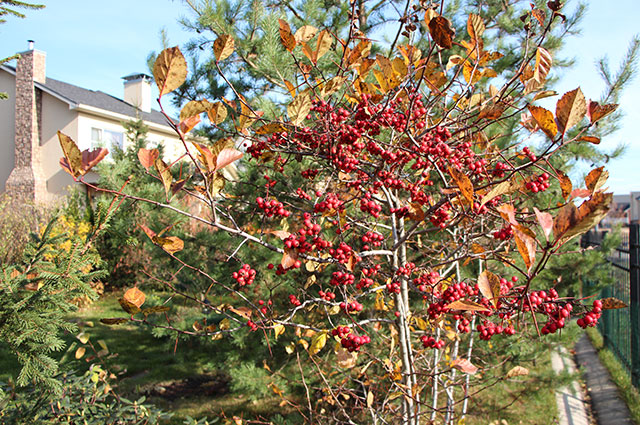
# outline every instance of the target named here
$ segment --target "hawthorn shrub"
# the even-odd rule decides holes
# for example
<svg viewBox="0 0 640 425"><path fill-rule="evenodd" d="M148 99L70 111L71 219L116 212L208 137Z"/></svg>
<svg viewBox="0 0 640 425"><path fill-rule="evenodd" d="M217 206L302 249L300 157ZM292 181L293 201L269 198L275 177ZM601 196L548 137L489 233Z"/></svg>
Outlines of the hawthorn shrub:
<svg viewBox="0 0 640 425"><path fill-rule="evenodd" d="M293 31L285 20L279 22L282 55L289 55L293 68L281 82L286 91L272 97L286 105L265 115L238 91L218 65L234 56L234 38L221 33L213 45L218 75L234 95L234 99L192 100L182 108L178 122L165 115L185 146L180 160L167 164L156 149L139 149L139 162L164 190L164 199L151 199L128 189L128 180L118 190L102 190L118 198L145 203L199 223L220 238L220 245L200 248L217 250L218 261L204 264L185 252L186 241L156 222L139 223L148 238L171 258L171 268L159 271L157 279L173 294L169 298L183 297L214 313L219 320L198 319L189 327L176 325L169 303L144 309L145 293L134 286L119 300L128 317L102 319L108 325L131 321L178 334L220 340L251 332L273 356L287 355L300 373L297 393L286 394L273 380L268 386L297 412L299 421L314 423L457 423L467 414L468 398L478 395L477 388L490 387L473 352L474 340L555 334L574 316L582 327L594 326L603 309L620 305L612 300L592 301L560 296L555 288L539 290L536 279L564 245L593 226L606 214L612 195L602 190L608 174L602 167L589 172L583 188L575 188L554 159L572 144L600 142L591 132L597 122L617 108L587 100L579 87L559 97L554 112L536 104L555 93L544 89L554 59L542 45L555 22L565 19L554 0L544 9L532 8L522 18L525 40L516 63L500 75L490 66L503 54L485 50L482 36L488 25L476 13L468 16L466 34L455 34L442 8L408 7L389 55L371 54L375 46L359 29L355 2L349 32L343 37L306 25ZM162 98L186 81L188 65L178 47L164 49L155 60L154 76ZM81 153L71 138L60 133L64 168L78 180L108 153L104 149ZM222 136L212 143L188 142L186 136L205 115ZM180 285L183 274L197 274L209 284L201 296ZM504 122L516 116L522 116L521 128L499 140L495 137ZM423 21L430 36L416 41L414 23ZM239 160L237 179L224 178L223 169ZM509 379L529 373L517 365L498 379ZM541 193L557 190L564 202L548 203ZM200 215L173 199L201 203ZM255 261L275 256L279 261ZM263 369L271 372L267 357Z"/></svg>

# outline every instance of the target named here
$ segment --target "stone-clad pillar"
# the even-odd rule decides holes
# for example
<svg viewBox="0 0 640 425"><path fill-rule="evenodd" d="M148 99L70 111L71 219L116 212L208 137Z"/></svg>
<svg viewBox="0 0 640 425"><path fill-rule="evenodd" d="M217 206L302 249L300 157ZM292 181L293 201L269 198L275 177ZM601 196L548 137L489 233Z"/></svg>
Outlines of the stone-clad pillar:
<svg viewBox="0 0 640 425"><path fill-rule="evenodd" d="M6 183L6 190L11 196L23 198L28 201L43 202L47 200L48 196L45 177L41 164L40 146L42 117L42 92L35 89L35 82L45 83L46 53L35 50L30 50L20 54L16 70L15 121L15 162L14 167Z"/></svg>

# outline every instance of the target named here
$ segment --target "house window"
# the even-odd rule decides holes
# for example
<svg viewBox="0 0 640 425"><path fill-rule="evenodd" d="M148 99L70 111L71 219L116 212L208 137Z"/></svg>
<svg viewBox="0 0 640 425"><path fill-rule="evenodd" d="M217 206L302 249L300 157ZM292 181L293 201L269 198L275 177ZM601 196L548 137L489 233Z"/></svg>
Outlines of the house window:
<svg viewBox="0 0 640 425"><path fill-rule="evenodd" d="M123 140L124 142L124 134L120 132L102 129L93 127L91 130L91 148L93 149L99 147L105 147L111 151L115 148L123 149L124 147Z"/></svg>

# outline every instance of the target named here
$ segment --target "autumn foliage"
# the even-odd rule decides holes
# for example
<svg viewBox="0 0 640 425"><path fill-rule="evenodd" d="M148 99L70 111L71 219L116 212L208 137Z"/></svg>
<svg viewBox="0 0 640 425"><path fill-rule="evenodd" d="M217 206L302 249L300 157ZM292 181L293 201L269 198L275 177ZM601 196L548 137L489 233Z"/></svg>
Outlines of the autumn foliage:
<svg viewBox="0 0 640 425"><path fill-rule="evenodd" d="M411 43L393 45L390 55L372 54L372 42L353 25L346 39L306 25L294 31L286 21L279 21L283 53L294 56L297 67L296 80L282 80L284 105L276 115L257 110L233 87L218 65L219 74L235 95L233 99L195 100L183 106L178 122L166 117L184 144L183 156L169 164L154 150L140 149L139 161L164 189L165 200L141 199L125 187L111 195L153 203L228 235L228 261L237 263L236 271L224 281L180 256L185 242L150 223L139 223L149 238L172 258L177 269L190 269L210 281L207 306L226 318L217 324L199 322L178 332L218 339L232 332L260 332L274 350L282 349L308 366L300 369L307 394L288 397L275 386L273 391L298 409L304 420L315 423L375 422L416 424L426 419L450 423L465 414L464 399L478 369L469 345L473 339L509 338L523 332L542 335L559 331L576 315L582 327L593 326L605 305L560 297L555 289L538 290L535 278L566 243L590 229L606 214L612 195L603 191L608 173L600 167L587 175L584 188L575 188L563 171L552 166L553 158L571 143L600 143L589 131L617 106L589 102L579 87L559 97L553 112L537 104L555 93L544 89L554 59L542 45L553 21L563 18L555 1L546 10L533 9L523 18L524 30L534 43L507 74L498 76L491 64L503 55L484 49L485 22L477 15L469 14L466 34L455 34L447 17L432 9L415 8L412 17L423 20L431 36L419 47ZM178 47L165 49L155 61L154 76L162 97L179 87L187 76L187 63ZM60 134L64 168L79 179L107 152L81 153L68 137ZM171 327L170 309L143 310L144 294L138 288L128 290L120 302L132 321L154 325L146 317L162 312ZM249 264L241 258L242 246L279 253L280 261L274 264ZM205 117L224 136L210 143L187 135ZM217 63L234 58L234 39L224 33L212 44ZM504 122L521 117L521 128L506 143L494 134ZM185 198L202 205L199 215L182 206ZM540 194L548 190L557 192L560 203L544 201ZM238 198L232 189L250 186L252 195ZM223 171L234 164L239 178L232 180ZM216 303L216 294L233 298L234 303ZM528 372L519 366L506 375L510 378ZM321 72L318 63L329 62L332 73ZM106 318L105 323L118 324L122 319Z"/></svg>

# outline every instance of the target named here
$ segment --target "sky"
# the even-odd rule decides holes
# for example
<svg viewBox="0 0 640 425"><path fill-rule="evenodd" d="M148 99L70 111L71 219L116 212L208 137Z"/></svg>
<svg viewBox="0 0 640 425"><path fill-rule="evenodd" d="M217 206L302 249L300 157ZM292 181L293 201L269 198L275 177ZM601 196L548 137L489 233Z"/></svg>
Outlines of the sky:
<svg viewBox="0 0 640 425"><path fill-rule="evenodd" d="M160 29L166 28L171 45L183 45L192 35L178 24L178 18L189 15L189 9L179 0L120 0L100 1L74 0L41 0L48 7L37 11L27 11L27 19L9 18L7 23L0 25L0 58L28 49L27 39L35 40L35 48L47 52L47 76L93 90L99 90L123 98L122 77L133 73L148 72L146 58L151 50L161 50ZM614 71L623 57L633 36L640 33L640 0L620 0L613 2L602 0L590 0L587 14L582 23L582 35L569 38L562 55L576 58L576 67L562 75L556 90L561 93L580 87L587 98L598 99L605 87L596 69L595 62L606 54ZM621 159L612 160L606 167L610 171L609 188L618 195L640 190L640 108L637 103L640 98L640 76L637 76L620 100L620 108L625 114L620 131L602 140L600 147L610 152L620 143L628 147Z"/></svg>

